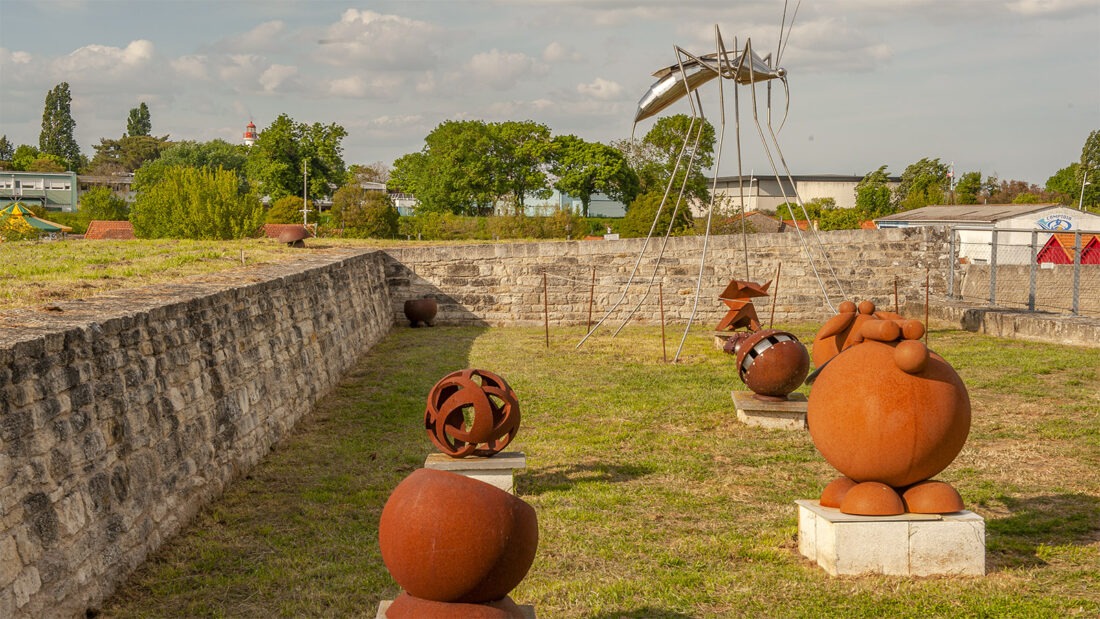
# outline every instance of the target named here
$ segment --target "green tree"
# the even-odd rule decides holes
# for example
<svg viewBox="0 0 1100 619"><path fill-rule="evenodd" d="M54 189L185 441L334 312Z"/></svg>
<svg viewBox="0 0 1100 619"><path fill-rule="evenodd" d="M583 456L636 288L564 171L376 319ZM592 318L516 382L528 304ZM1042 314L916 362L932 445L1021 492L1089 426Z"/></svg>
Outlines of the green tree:
<svg viewBox="0 0 1100 619"><path fill-rule="evenodd" d="M10 142L6 135L0 136L0 161L7 162L11 162L14 157L15 149L12 143Z"/></svg>
<svg viewBox="0 0 1100 619"><path fill-rule="evenodd" d="M223 169L237 174L241 193L247 192L250 188L245 175L248 148L241 144L231 144L223 140L214 140L209 142L184 141L168 144L157 159L145 162L136 172L133 185L136 192L159 181L166 170L172 167L181 166L212 170Z"/></svg>
<svg viewBox="0 0 1100 619"><path fill-rule="evenodd" d="M713 126L703 118L694 122L685 114L659 118L640 143L628 146L620 142L618 147L626 154L640 181L640 192L647 193L658 191L664 193L671 180L671 194L676 195L683 187L686 198L704 203L709 202L709 188L703 171L712 167L716 133Z"/></svg>
<svg viewBox="0 0 1100 619"><path fill-rule="evenodd" d="M26 166L26 171L31 172L65 172L67 168L62 160L58 156L42 153L36 159Z"/></svg>
<svg viewBox="0 0 1100 619"><path fill-rule="evenodd" d="M123 221L129 219L129 207L124 199L118 196L107 187L95 187L81 194L78 212L80 222L85 229L91 220Z"/></svg>
<svg viewBox="0 0 1100 619"><path fill-rule="evenodd" d="M892 194L888 185L890 176L886 173L887 166L883 166L865 175L857 185L855 189L856 210L866 219L874 219L892 214L897 210L894 204Z"/></svg>
<svg viewBox="0 0 1100 619"><path fill-rule="evenodd" d="M923 207L932 204L943 204L948 180L948 166L935 159L924 158L908 166L901 175L901 181L897 189L897 202L900 211L905 211Z"/></svg>
<svg viewBox="0 0 1100 619"><path fill-rule="evenodd" d="M74 136L76 123L71 114L71 96L68 83L62 82L53 88L46 96L39 142L39 150L43 153L55 155L61 159L68 170L78 171L83 158Z"/></svg>
<svg viewBox="0 0 1100 619"><path fill-rule="evenodd" d="M489 125L492 141L490 165L495 183L495 198L509 196L517 214L523 214L525 197L548 198L551 194L548 179L545 172L553 147L548 126L531 121L508 121Z"/></svg>
<svg viewBox="0 0 1100 619"><path fill-rule="evenodd" d="M1095 130L1090 133L1083 146L1076 178L1076 189L1075 194L1078 198L1078 203L1087 209L1100 212L1100 163L1100 130Z"/></svg>
<svg viewBox="0 0 1100 619"><path fill-rule="evenodd" d="M1079 165L1076 161L1057 171L1055 174L1048 178L1045 184L1045 190L1058 197L1058 201L1062 204L1075 204L1074 199L1077 195L1080 189L1078 184L1079 176Z"/></svg>
<svg viewBox="0 0 1100 619"><path fill-rule="evenodd" d="M346 130L338 124L323 125L316 123L309 125L296 122L286 114L282 114L267 128L260 132L254 145L249 149L246 167L248 178L255 190L274 199L289 195L301 195L308 166L308 197L329 196L332 187L339 187L346 179L346 170L342 155L342 140L347 134Z"/></svg>
<svg viewBox="0 0 1100 619"><path fill-rule="evenodd" d="M646 237L653 230L654 235L663 237L671 228L671 234L676 235L688 234L693 230L694 222L686 198L677 202L677 195L670 195L661 209L661 204L664 197L664 190L641 194L630 205L625 216L619 226L619 233L624 237ZM654 227L655 217L658 221ZM656 216L660 209L660 217Z"/></svg>
<svg viewBox="0 0 1100 619"><path fill-rule="evenodd" d="M127 135L117 140L100 138L100 144L94 146L96 153L90 164L93 171L98 174L106 173L132 173L148 162L157 159L163 151L172 146L168 141L168 136L156 137L145 135Z"/></svg>
<svg viewBox="0 0 1100 619"><path fill-rule="evenodd" d="M177 166L166 169L160 181L141 189L132 208L130 218L137 236L144 238L234 239L253 236L258 232L264 215L262 204L256 196L240 193L238 175L226 170Z"/></svg>
<svg viewBox="0 0 1100 619"><path fill-rule="evenodd" d="M425 137L425 145L421 151L402 156L394 162L388 186L393 189L414 194L419 202L418 212L431 212L476 215L491 212L493 200L497 197L490 155L494 138L488 125L482 121L444 121Z"/></svg>
<svg viewBox="0 0 1100 619"><path fill-rule="evenodd" d="M361 238L392 238L398 233L399 215L387 193L376 191L367 191L357 184L348 184L338 190L333 197L332 217L344 231L345 236Z"/></svg>
<svg viewBox="0 0 1100 619"><path fill-rule="evenodd" d="M956 202L964 205L977 204L982 191L982 187L981 172L967 172L961 176L955 188Z"/></svg>
<svg viewBox="0 0 1100 619"><path fill-rule="evenodd" d="M626 204L632 203L639 190L639 180L623 153L617 149L600 143L587 142L573 135L556 136L553 141L555 146L551 162L551 173L557 177L554 187L560 191L580 199L583 207L582 216L587 217L591 195L598 192Z"/></svg>
<svg viewBox="0 0 1100 619"><path fill-rule="evenodd" d="M127 124L127 128L126 137L151 136L151 119L150 112L145 102L141 102L139 107L130 109Z"/></svg>
<svg viewBox="0 0 1100 619"><path fill-rule="evenodd" d="M265 223L282 224L291 224L303 222L303 199L299 196L285 196L273 202L266 212ZM307 206L309 210L305 220L310 223L317 223L321 220L318 210L311 201Z"/></svg>
<svg viewBox="0 0 1100 619"><path fill-rule="evenodd" d="M40 153L39 149L31 145L21 144L14 152L11 161L13 170L24 171L36 160L40 157Z"/></svg>
<svg viewBox="0 0 1100 619"><path fill-rule="evenodd" d="M372 163L364 165L360 164L354 164L348 167L347 183L357 182L359 183L370 182L380 183L384 184L388 182L391 172L391 167L381 161L377 161Z"/></svg>

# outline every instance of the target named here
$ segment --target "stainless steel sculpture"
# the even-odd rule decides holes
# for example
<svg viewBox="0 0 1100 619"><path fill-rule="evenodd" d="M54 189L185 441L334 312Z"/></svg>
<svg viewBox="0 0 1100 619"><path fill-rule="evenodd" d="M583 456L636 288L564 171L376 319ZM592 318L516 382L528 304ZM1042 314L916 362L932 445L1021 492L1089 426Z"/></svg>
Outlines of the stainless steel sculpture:
<svg viewBox="0 0 1100 619"><path fill-rule="evenodd" d="M719 143L710 203L707 207L706 229L691 313L675 356L677 360L697 312L715 201L715 192L725 138L726 121L724 81L734 82L734 120L741 210L744 215L745 197L741 142L739 87L749 88L753 121L770 167L786 202L796 204L808 222L809 218L779 146L777 133L785 122L789 108L789 92L786 70L778 66L801 2L797 3L788 24L785 1L777 52L760 57L755 51L749 38L741 48L734 40L733 52L727 49L719 27L715 26L716 51L698 56L675 45L676 63L653 73L657 80L640 99L634 120L635 126L685 98L691 108L691 121L675 165L678 171L687 153L687 167L692 165L697 149L688 144L698 145L706 123L698 88L718 78L720 111ZM835 312L822 270L827 269L839 295L845 294L816 231L811 227L807 235L796 225L799 242L819 283L826 305ZM619 299L576 345L581 346L624 301L672 191L673 173L642 249ZM776 79L783 85L786 101L784 115L778 130L773 127L771 86ZM641 300L628 314L616 334L626 325L650 293L672 228L670 220L653 272ZM756 86L762 83L767 86L766 119L761 124ZM747 239L743 241L745 280L751 280ZM674 203L678 209L682 205L687 175ZM747 234L742 216L742 237ZM787 195L788 186L793 195Z"/></svg>

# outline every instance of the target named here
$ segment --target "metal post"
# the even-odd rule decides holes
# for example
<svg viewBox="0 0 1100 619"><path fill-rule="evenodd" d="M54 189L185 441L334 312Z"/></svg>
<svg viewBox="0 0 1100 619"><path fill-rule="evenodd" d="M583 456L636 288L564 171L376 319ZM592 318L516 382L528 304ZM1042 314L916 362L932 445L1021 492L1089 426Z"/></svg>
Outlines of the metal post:
<svg viewBox="0 0 1100 619"><path fill-rule="evenodd" d="M949 236L949 261L948 287L947 294L948 298L955 298L954 283L954 275L955 267L958 261L956 256L955 237L956 232L954 227L948 228Z"/></svg>
<svg viewBox="0 0 1100 619"><path fill-rule="evenodd" d="M1081 231L1075 231L1074 260L1073 284L1072 297L1072 313L1076 316L1079 312L1080 273L1081 267Z"/></svg>
<svg viewBox="0 0 1100 619"><path fill-rule="evenodd" d="M545 330L546 348L549 348L550 344L548 318L548 295L547 276L545 272L543 274L543 285L544 307L544 320Z"/></svg>
<svg viewBox="0 0 1100 619"><path fill-rule="evenodd" d="M989 283L989 304L992 306L996 305L996 287L997 255L998 251L997 240L998 233L994 228L991 233L991 251L989 264L990 268Z"/></svg>
<svg viewBox="0 0 1100 619"><path fill-rule="evenodd" d="M665 329L665 322L663 306L663 282L658 282L659 286L659 309L661 325L662 341L662 350L663 362L667 364L667 353Z"/></svg>
<svg viewBox="0 0 1100 619"><path fill-rule="evenodd" d="M596 267L592 266L592 278L590 288L590 296L588 308L588 316L586 332L591 332L592 313L594 300L594 289L596 274Z"/></svg>
<svg viewBox="0 0 1100 619"><path fill-rule="evenodd" d="M1031 231L1031 257L1029 271L1029 288L1028 307L1029 311L1036 311L1037 265L1037 230Z"/></svg>

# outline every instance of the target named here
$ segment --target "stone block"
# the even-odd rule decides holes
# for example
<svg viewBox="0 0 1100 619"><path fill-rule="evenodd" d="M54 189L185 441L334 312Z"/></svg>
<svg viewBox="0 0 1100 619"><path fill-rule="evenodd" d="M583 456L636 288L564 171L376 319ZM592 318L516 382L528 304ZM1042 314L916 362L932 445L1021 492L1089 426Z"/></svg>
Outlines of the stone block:
<svg viewBox="0 0 1100 619"><path fill-rule="evenodd" d="M425 468L452 472L485 482L510 493L515 494L514 481L514 471L526 468L526 456L520 452L502 452L490 457L479 457L453 458L441 453L430 454L425 461Z"/></svg>
<svg viewBox="0 0 1100 619"><path fill-rule="evenodd" d="M955 575L979 576L985 574L984 518L967 510L951 514L909 514L881 517L848 515L833 508L822 507L818 501L799 500L799 550L802 555L815 562L832 576L874 574L910 576Z"/></svg>
<svg viewBox="0 0 1100 619"><path fill-rule="evenodd" d="M747 425L772 429L795 430L802 430L806 428L807 397L800 393L793 393L789 395L787 401L766 401L755 398L753 392L743 391L733 391L732 396L739 420Z"/></svg>

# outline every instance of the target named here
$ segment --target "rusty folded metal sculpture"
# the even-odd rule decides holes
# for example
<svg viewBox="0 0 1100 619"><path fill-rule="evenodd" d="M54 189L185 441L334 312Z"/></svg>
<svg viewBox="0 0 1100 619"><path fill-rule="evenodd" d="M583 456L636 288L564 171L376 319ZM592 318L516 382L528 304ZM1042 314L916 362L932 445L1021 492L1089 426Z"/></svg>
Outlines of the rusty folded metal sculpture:
<svg viewBox="0 0 1100 619"><path fill-rule="evenodd" d="M532 507L516 497L489 484L449 472L429 469L417 469L396 487L382 511L379 528L379 544L383 560L391 575L404 591L388 609L389 619L445 617L500 619L522 616L519 609L507 596L525 577L533 562L538 543L537 517Z"/></svg>
<svg viewBox="0 0 1100 619"><path fill-rule="evenodd" d="M950 485L929 479L946 468L959 454L967 438L971 420L971 406L965 385L950 364L919 341L925 331L924 325L889 312L876 312L873 304L865 301L858 308L852 303L841 304L841 313L826 323L815 339L814 359L819 368L810 379L813 385L808 404L807 421L814 444L827 461L844 475L827 486L821 497L821 505L839 508L842 512L863 515L896 515L902 513L949 513L963 509L962 499Z"/></svg>
<svg viewBox="0 0 1100 619"><path fill-rule="evenodd" d="M424 418L425 427L431 440L442 453L458 458L472 455L486 457L496 454L507 446L517 434L521 417L520 408L516 394L504 379L495 373L478 369L465 369L447 374L435 384L429 393Z"/></svg>

